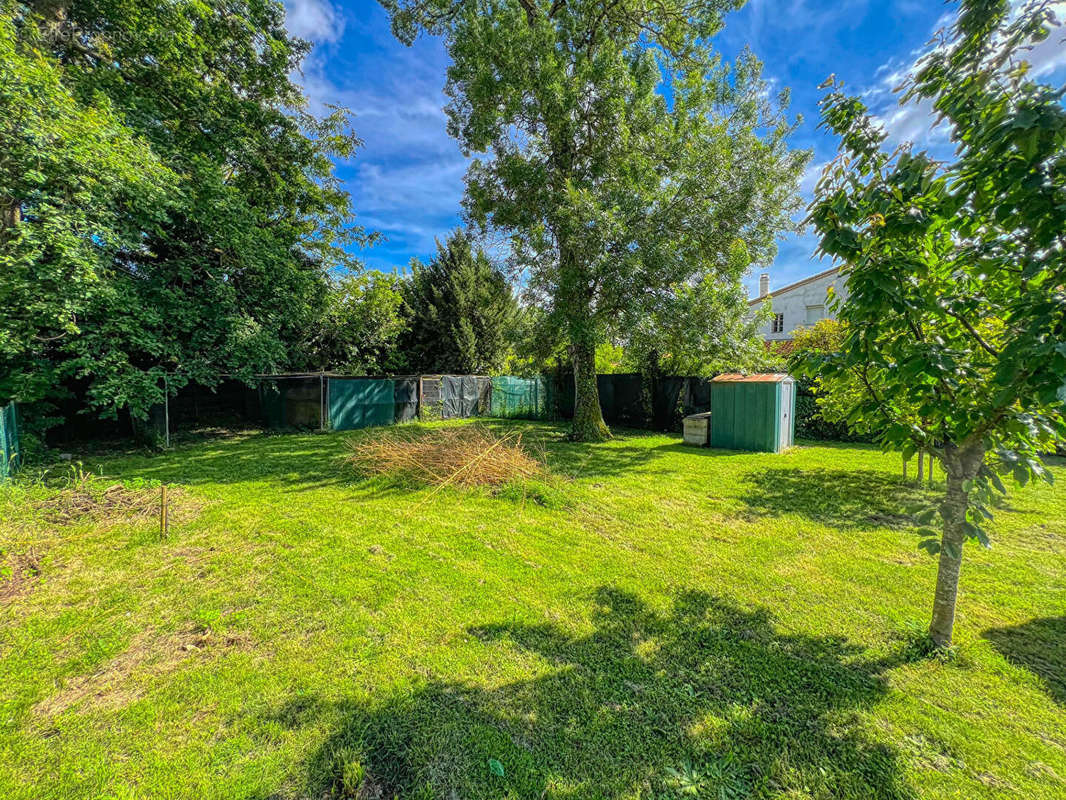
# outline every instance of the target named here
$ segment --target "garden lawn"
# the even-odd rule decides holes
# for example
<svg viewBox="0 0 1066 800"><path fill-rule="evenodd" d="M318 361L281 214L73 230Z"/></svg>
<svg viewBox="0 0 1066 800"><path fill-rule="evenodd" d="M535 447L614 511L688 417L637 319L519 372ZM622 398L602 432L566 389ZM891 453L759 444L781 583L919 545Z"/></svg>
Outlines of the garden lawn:
<svg viewBox="0 0 1066 800"><path fill-rule="evenodd" d="M525 798L1066 798L1066 468L1055 462L1060 485L1015 489L995 515L992 550L966 546L955 653L948 659L924 659L915 643L930 611L936 566L899 513L925 492L901 483L899 458L860 446L802 445L782 455L688 449L674 436L626 432L604 445L567 444L553 426L498 423L543 443L553 477L503 491L416 488L358 478L343 462L346 434L243 435L180 445L166 454L85 457L98 487L124 481L135 489L166 481L174 497L169 539L160 542L158 518L117 512L60 522L43 485L0 486L0 539L8 576L0 597L0 798L19 798Z"/></svg>

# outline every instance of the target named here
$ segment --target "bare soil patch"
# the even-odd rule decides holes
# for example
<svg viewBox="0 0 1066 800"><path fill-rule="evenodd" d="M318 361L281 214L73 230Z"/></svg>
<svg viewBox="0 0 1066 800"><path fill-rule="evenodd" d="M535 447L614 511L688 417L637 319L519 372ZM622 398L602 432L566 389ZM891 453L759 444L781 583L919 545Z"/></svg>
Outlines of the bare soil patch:
<svg viewBox="0 0 1066 800"><path fill-rule="evenodd" d="M7 553L0 549L0 606L29 590L34 580L41 574L41 558L37 549L32 547L21 553Z"/></svg>

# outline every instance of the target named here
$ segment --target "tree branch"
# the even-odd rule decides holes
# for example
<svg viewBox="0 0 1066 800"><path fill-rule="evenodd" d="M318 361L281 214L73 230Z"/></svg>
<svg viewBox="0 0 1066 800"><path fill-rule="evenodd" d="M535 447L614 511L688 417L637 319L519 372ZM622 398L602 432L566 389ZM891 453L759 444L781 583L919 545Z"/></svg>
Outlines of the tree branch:
<svg viewBox="0 0 1066 800"><path fill-rule="evenodd" d="M979 345L990 355L998 358L1000 355L1000 351L994 348L985 341L968 320L949 309L945 308L946 313L959 321L964 326Z"/></svg>

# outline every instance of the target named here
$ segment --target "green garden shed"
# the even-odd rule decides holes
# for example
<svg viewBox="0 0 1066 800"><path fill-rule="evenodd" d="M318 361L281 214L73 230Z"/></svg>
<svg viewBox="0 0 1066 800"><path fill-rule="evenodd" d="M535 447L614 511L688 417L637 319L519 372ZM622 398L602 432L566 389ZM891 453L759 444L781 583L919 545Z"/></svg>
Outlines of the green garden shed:
<svg viewBox="0 0 1066 800"><path fill-rule="evenodd" d="M795 380L787 374L723 374L711 379L711 419L710 446L716 448L771 452L780 452L794 444Z"/></svg>

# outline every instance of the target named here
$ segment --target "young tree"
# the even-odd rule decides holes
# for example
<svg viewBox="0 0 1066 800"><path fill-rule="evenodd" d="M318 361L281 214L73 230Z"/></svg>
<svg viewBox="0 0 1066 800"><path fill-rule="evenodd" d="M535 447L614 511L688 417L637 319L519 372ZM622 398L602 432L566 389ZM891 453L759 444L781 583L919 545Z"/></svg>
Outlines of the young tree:
<svg viewBox="0 0 1066 800"><path fill-rule="evenodd" d="M467 175L466 211L475 223L510 233L514 262L524 273L528 292L567 340L575 377L574 439L595 440L609 436L599 405L595 372L595 349L621 314L646 307L672 287L697 283L725 268L739 240L756 263L772 258L777 233L791 227L796 185L808 155L787 149L786 92L775 103L768 99L759 62L747 52L731 67L714 54L709 41L722 26L722 14L740 4L735 0L641 2L637 0L382 0L398 37L409 44L421 31L444 35L452 60L447 79L449 130L466 151L488 154L472 163Z"/></svg>
<svg viewBox="0 0 1066 800"><path fill-rule="evenodd" d="M830 389L852 390L854 401L847 419L874 429L885 446L902 449L906 458L920 446L936 454L946 472L946 494L939 506L918 516L927 525L938 511L943 523L939 534L927 528L922 546L940 557L929 637L940 647L951 644L964 540L988 541L982 526L992 490L1005 491L1000 475L1010 474L1022 485L1035 475L1051 480L1038 455L1066 432L1066 156L1066 112L1062 104L1064 89L1043 84L1029 77L1024 47L1049 35L1056 23L1047 2L1029 3L1013 17L1007 0L965 0L950 35L917 64L903 101L930 101L948 127L956 149L954 160L944 163L905 147L888 154L881 149L886 134L872 122L861 102L834 87L823 101L823 124L842 138L842 154L821 179L810 217L820 233L820 250L846 264L849 298L836 309L846 328L838 352L808 359L806 366Z"/></svg>
<svg viewBox="0 0 1066 800"><path fill-rule="evenodd" d="M518 314L518 304L507 277L491 263L483 251L474 249L468 237L462 231L454 231L443 244L438 242L438 255L426 266L415 261L413 274L404 287L407 327L399 345L412 371L466 374L485 374L500 371L507 359Z"/></svg>

